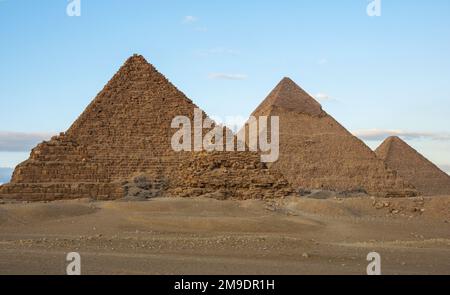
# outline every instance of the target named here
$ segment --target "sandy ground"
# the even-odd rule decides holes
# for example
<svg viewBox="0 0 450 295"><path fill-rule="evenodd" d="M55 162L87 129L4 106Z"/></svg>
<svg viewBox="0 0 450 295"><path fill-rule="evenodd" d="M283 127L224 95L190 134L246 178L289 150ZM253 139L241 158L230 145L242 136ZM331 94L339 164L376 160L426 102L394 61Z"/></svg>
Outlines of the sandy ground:
<svg viewBox="0 0 450 295"><path fill-rule="evenodd" d="M372 198L318 199L291 198L275 201L219 201L211 199L183 199L161 198L143 202L91 202L87 200L66 201L47 203L30 203L0 204L0 274L65 274L67 253L75 251L81 254L82 274L365 274L367 265L366 257L369 252L376 251L382 256L382 274L450 274L450 196L427 198L401 199L378 199Z"/></svg>

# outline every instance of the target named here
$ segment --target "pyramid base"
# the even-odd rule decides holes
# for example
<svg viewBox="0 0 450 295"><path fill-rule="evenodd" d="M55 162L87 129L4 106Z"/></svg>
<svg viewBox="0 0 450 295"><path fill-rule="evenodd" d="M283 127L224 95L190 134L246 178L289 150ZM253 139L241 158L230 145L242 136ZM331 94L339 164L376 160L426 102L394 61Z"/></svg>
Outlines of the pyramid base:
<svg viewBox="0 0 450 295"><path fill-rule="evenodd" d="M113 200L121 198L124 196L123 187L118 183L11 183L0 186L0 199L22 201L31 201L29 202L44 201L67 200L73 199L88 198L96 200Z"/></svg>

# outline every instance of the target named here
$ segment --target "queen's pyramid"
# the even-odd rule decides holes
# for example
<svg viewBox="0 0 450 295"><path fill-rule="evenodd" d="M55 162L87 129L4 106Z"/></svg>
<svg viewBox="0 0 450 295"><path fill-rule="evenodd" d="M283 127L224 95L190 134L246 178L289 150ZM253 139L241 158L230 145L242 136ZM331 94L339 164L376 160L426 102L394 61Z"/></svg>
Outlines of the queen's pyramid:
<svg viewBox="0 0 450 295"><path fill-rule="evenodd" d="M289 78L284 78L251 115L255 117L264 116L279 116L279 129L280 155L278 160L269 167L281 172L294 187L306 189L320 189L338 191L364 190L372 194L387 196L407 196L415 194L414 188L397 176L395 171L387 169L385 164L377 158L376 154L360 140L354 136L323 110L320 104Z"/></svg>
<svg viewBox="0 0 450 295"><path fill-rule="evenodd" d="M398 137L389 137L377 148L376 152L377 156L385 162L389 168L396 170L400 176L414 185L421 194L428 195L450 195L450 176L441 170L435 165L401 139Z"/></svg>

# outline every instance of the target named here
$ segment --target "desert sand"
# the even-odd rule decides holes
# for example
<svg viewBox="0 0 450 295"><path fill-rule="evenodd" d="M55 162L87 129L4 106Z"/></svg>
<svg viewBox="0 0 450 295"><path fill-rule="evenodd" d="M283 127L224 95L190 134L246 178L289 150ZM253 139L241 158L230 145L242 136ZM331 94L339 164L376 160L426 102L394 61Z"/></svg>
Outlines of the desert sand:
<svg viewBox="0 0 450 295"><path fill-rule="evenodd" d="M317 193L313 198L297 197L273 200L222 201L203 198L157 198L140 202L78 200L32 203L0 203L0 274L65 274L67 253L75 251L81 254L81 274L365 274L367 265L366 257L369 252L376 251L382 256L382 274L450 274L450 196L387 199L383 198L359 197L342 198Z"/></svg>

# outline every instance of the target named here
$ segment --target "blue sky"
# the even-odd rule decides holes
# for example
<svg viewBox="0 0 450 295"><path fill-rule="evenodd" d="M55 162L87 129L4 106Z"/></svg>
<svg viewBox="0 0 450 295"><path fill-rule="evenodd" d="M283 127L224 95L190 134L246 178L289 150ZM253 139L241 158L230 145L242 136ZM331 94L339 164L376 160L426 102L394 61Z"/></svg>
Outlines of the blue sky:
<svg viewBox="0 0 450 295"><path fill-rule="evenodd" d="M69 17L66 13L67 0L0 0L0 167L12 167L27 158L30 148L43 137L66 130L129 56L135 53L142 54L208 114L222 117L231 116L247 117L283 76L289 76L311 94L319 98L324 108L348 129L362 137L373 148L379 144L381 138L390 134L403 135L411 145L446 170L450 170L450 1L382 0L381 17L369 17L366 12L369 0L259 1L111 0L81 0L81 17Z"/></svg>

